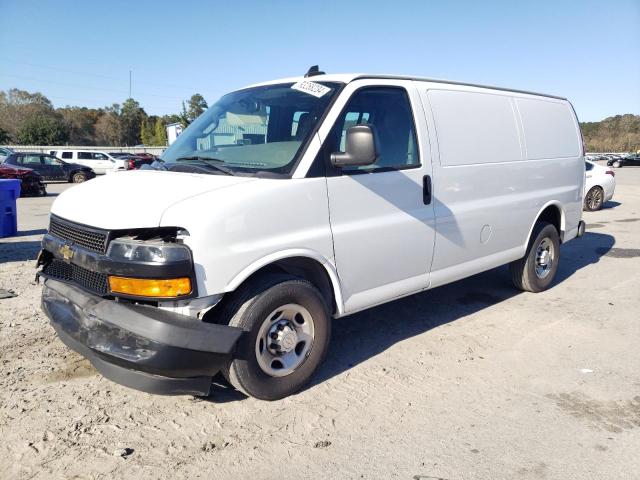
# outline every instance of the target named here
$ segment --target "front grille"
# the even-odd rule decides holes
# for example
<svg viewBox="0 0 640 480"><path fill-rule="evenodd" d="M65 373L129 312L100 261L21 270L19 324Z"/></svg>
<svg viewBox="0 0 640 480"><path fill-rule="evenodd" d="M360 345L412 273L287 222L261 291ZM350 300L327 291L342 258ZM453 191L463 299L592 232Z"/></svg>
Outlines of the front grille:
<svg viewBox="0 0 640 480"><path fill-rule="evenodd" d="M108 279L106 275L88 270L73 264L68 264L61 260L54 258L51 262L44 266L43 271L45 275L61 280L74 283L88 290L101 296L105 296L109 293L108 284Z"/></svg>
<svg viewBox="0 0 640 480"><path fill-rule="evenodd" d="M52 236L71 242L76 245L91 251L102 254L106 253L108 237L108 232L103 230L95 229L72 223L52 216L50 221L49 232Z"/></svg>

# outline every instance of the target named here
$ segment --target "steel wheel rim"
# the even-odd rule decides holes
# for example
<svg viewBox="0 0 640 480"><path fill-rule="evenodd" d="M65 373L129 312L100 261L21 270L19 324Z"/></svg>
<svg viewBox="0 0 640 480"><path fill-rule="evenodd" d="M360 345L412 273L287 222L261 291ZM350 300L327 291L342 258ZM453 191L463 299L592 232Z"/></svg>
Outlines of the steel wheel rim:
<svg viewBox="0 0 640 480"><path fill-rule="evenodd" d="M539 244L536 250L536 260L535 273L538 278L543 279L549 275L553 267L555 259L555 248L550 238L544 237Z"/></svg>
<svg viewBox="0 0 640 480"><path fill-rule="evenodd" d="M261 326L256 339L255 351L257 360L260 367L267 374L274 377L284 377L296 371L304 362L310 353L313 346L315 329L312 316L306 308L298 304L285 304L274 310L266 317Z"/></svg>

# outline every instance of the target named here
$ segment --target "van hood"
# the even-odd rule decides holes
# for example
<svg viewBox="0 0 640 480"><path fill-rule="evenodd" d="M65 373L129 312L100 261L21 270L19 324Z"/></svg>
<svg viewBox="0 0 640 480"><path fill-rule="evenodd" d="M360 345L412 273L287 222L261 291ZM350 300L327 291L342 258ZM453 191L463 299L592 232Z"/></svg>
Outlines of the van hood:
<svg viewBox="0 0 640 480"><path fill-rule="evenodd" d="M105 229L149 228L159 226L163 213L172 205L182 200L208 192L255 180L255 178L220 175L210 175L148 170L138 170L115 173L97 178L72 187L58 196L52 206L51 213L70 221ZM205 207L202 214L206 213Z"/></svg>

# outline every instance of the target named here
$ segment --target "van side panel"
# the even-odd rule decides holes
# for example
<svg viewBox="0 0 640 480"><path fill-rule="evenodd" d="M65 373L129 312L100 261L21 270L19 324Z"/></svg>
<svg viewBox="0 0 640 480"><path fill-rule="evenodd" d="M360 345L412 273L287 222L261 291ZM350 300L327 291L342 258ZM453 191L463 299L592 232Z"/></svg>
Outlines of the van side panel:
<svg viewBox="0 0 640 480"><path fill-rule="evenodd" d="M525 142L526 155L529 160L552 160L553 169L559 176L556 182L566 177L563 186L569 191L562 203L564 208L564 224L561 240L566 241L576 237L578 225L582 215L582 203L584 184L584 159L582 149L582 141L579 125L574 111L568 101L539 98L515 98L517 109L520 115ZM560 169L566 170L570 175L566 175Z"/></svg>
<svg viewBox="0 0 640 480"><path fill-rule="evenodd" d="M526 157L530 160L576 157L581 156L581 140L575 127L573 110L567 102L549 99L531 98L516 98L515 101L522 120L526 147Z"/></svg>
<svg viewBox="0 0 640 480"><path fill-rule="evenodd" d="M517 123L511 99L504 95L458 91L432 90L428 94L436 120L436 126L438 138L440 162L443 167L515 161L524 159Z"/></svg>
<svg viewBox="0 0 640 480"><path fill-rule="evenodd" d="M438 286L516 260L524 255L530 232L539 213L547 205L556 204L565 217L572 215L570 224L576 226L580 217L574 213L580 207L584 167L581 163L579 139L576 135L575 122L571 116L559 114L569 105L565 100L549 99L551 115L537 105L526 102L527 118L522 118L516 101L536 97L471 87L434 85L425 85L421 92L428 119L434 125L439 162L434 159L433 183L436 224L436 238L430 286ZM544 158L528 159L526 128L522 127L525 120L529 126L533 151ZM547 135L541 125L548 116L549 129L572 132L567 141L562 135Z"/></svg>

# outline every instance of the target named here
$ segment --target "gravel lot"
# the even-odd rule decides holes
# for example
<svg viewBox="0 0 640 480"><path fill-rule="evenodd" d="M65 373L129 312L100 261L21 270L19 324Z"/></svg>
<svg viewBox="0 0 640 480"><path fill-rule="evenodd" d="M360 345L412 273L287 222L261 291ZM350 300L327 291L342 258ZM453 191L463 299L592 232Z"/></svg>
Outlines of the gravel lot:
<svg viewBox="0 0 640 480"><path fill-rule="evenodd" d="M0 479L114 478L171 479L184 477L273 479L278 478L520 479L637 479L640 475L640 316L640 245L640 168L617 169L617 193L601 212L585 213L587 235L564 246L556 286L541 294L519 293L512 288L505 267L334 322L334 333L328 360L311 386L296 396L270 403L248 399L220 384L207 399L153 396L113 384L96 373L88 363L59 343L39 307L40 287L34 283L34 261L51 202L68 185L51 185L49 197L19 199L20 236L0 240L0 288L14 290L18 297L0 300Z"/></svg>

